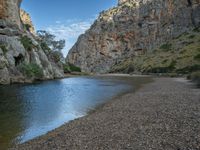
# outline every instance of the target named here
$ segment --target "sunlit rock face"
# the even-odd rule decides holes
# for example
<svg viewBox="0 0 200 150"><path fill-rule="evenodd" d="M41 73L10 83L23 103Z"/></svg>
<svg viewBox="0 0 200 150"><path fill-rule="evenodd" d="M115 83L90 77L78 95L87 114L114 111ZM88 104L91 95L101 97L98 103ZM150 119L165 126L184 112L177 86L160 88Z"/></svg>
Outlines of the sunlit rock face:
<svg viewBox="0 0 200 150"><path fill-rule="evenodd" d="M20 10L19 10L22 0L0 0L0 16L1 22L3 21L9 24L15 25L19 28L20 28L21 30L22 26L19 13Z"/></svg>
<svg viewBox="0 0 200 150"><path fill-rule="evenodd" d="M27 12L21 9L20 10L20 16L23 24L25 28L33 34L35 35L36 34L35 29L30 16Z"/></svg>
<svg viewBox="0 0 200 150"><path fill-rule="evenodd" d="M103 73L109 71L114 64L124 60L131 57L133 60L135 55L148 53L153 50L162 44L178 36L183 33L196 27L200 25L200 0L118 0L118 6L110 9L101 13L98 18L91 27L85 34L81 35L75 45L73 46L68 55L66 61L80 67L83 71L90 72L98 72Z"/></svg>

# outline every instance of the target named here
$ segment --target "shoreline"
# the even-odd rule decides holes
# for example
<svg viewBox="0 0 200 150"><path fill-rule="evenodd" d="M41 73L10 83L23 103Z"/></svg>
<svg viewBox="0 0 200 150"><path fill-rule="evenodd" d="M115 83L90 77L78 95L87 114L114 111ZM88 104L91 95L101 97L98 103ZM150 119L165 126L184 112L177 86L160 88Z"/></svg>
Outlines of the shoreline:
<svg viewBox="0 0 200 150"><path fill-rule="evenodd" d="M199 89L194 89L189 85L185 83L187 81L176 81L180 78L154 78L153 82L146 84L141 88L135 92L131 92L113 99L91 111L88 115L74 120L42 136L10 149L18 149L22 150L29 149L92 149L96 148L99 149L122 149L134 147L140 149L149 149L151 145L157 149L169 149L177 147L183 148L190 147L194 149L200 147L200 139L197 138L200 133L200 128L197 123L200 121L198 116L190 116L191 114L200 113L200 105L199 103L200 93ZM198 139L197 143L192 143L196 138ZM186 128L185 123L190 123L187 125L191 128ZM147 143L148 140L152 141L154 143ZM183 131L180 134L177 130ZM179 129L175 127L179 125ZM156 140L155 144L152 140ZM189 143L185 141L189 139ZM152 135L149 138L148 134ZM194 118L192 121L190 117ZM163 132L159 132L160 129ZM191 134L194 137L190 137Z"/></svg>

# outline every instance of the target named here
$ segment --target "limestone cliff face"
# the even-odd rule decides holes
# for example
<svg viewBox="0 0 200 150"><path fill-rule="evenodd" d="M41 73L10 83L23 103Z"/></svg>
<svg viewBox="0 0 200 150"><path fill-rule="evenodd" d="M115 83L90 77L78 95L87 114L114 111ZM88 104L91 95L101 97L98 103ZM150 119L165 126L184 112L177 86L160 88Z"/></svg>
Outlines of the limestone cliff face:
<svg viewBox="0 0 200 150"><path fill-rule="evenodd" d="M25 28L33 34L35 35L36 34L35 29L30 16L27 12L21 9L20 10L20 16L23 24Z"/></svg>
<svg viewBox="0 0 200 150"><path fill-rule="evenodd" d="M19 10L21 3L22 0L0 0L0 14L1 24L3 19L5 25L5 22L10 25L11 24L16 26L21 29L22 25L21 27L21 22L19 12L21 10Z"/></svg>
<svg viewBox="0 0 200 150"><path fill-rule="evenodd" d="M109 71L112 66L120 61L126 60L128 58L133 58L133 60L135 56L146 54L150 52L162 44L170 40L191 29L200 25L200 0L119 0L118 6L114 8L104 11L100 14L98 18L91 27L85 34L81 35L76 43L72 48L69 53L67 57L67 61L75 65L80 67L83 71L90 72L99 72L101 73Z"/></svg>
<svg viewBox="0 0 200 150"><path fill-rule="evenodd" d="M50 79L63 77L63 72L62 65L58 62L54 62L41 46L39 40L35 36L25 29L20 18L20 8L21 0L0 0L0 84L6 84L22 82L22 83L27 82L31 82L36 79L42 80L45 79ZM22 19L24 21L29 21L26 23L31 23L30 18L26 20Z"/></svg>

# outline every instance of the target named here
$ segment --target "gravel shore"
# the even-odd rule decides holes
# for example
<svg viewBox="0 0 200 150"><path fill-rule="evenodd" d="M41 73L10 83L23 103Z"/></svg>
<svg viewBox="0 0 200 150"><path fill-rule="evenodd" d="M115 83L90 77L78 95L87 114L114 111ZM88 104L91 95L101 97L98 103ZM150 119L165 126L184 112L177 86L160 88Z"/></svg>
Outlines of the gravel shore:
<svg viewBox="0 0 200 150"><path fill-rule="evenodd" d="M195 88L190 85L171 78L155 78L153 82L145 85L136 92L127 94L113 100L112 100L88 115L82 118L73 121L43 136L25 143L12 149L25 150L85 150L83 149L92 150L168 150L200 150L200 90Z"/></svg>

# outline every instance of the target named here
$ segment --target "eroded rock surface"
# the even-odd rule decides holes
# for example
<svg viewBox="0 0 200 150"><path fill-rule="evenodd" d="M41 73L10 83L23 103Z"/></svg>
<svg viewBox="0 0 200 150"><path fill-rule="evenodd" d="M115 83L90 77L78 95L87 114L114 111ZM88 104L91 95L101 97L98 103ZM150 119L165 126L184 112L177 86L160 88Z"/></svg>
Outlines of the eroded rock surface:
<svg viewBox="0 0 200 150"><path fill-rule="evenodd" d="M19 82L22 83L27 82L31 82L36 79L42 80L45 79L51 79L63 77L63 72L62 65L50 59L45 51L40 45L38 38L33 35L34 31L34 28L31 21L30 17L27 13L23 12L22 17L25 18L20 19L20 8L21 0L0 0L0 84L7 84ZM30 24L30 30L26 30L25 24Z"/></svg>
<svg viewBox="0 0 200 150"><path fill-rule="evenodd" d="M30 16L27 12L21 9L20 10L20 15L22 22L23 23L25 28L33 34L36 34L35 29Z"/></svg>
<svg viewBox="0 0 200 150"><path fill-rule="evenodd" d="M101 13L98 18L88 31L87 30L85 34L81 35L76 43L70 51L66 61L80 67L83 71L90 72L99 72L101 73L109 71L112 66L120 61L126 60L128 58L133 58L133 60L135 56L146 54L161 45L185 32L190 30L200 25L200 1L198 0L126 0L119 0L118 6L108 10Z"/></svg>

